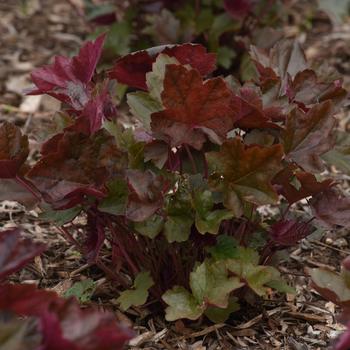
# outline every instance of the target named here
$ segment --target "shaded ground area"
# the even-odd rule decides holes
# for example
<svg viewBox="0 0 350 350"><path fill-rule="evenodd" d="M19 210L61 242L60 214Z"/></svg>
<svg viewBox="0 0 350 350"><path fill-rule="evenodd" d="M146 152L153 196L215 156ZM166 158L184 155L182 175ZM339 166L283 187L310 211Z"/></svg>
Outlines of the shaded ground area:
<svg viewBox="0 0 350 350"><path fill-rule="evenodd" d="M134 308L124 314L117 309L115 301L117 297L112 285L97 268L88 266L80 256L61 236L57 228L38 220L38 211L27 211L15 202L3 201L0 205L0 229L21 225L26 234L48 243L48 251L17 277L22 282L36 281L41 287L50 288L62 295L76 281L91 278L98 283L91 302L113 308L118 318L133 327L140 335L131 341L130 349L186 349L190 350L219 349L287 349L295 350L314 349L324 349L343 327L335 321L336 310L334 304L325 302L309 286L307 268L327 266L332 269L339 266L341 260L350 254L350 238L348 232L326 232L319 241L312 237L303 241L300 247L291 252L289 259L279 266L286 279L293 282L297 290L297 295L280 296L273 294L252 312L248 305L226 324L213 325L179 321L173 324L166 323L159 317L153 317L147 308L142 309ZM33 151L30 157L36 157L39 142L46 137L50 129L50 120L60 104L46 96L24 96L23 91L30 86L29 73L35 67L48 63L55 54L66 55L77 51L90 29L68 0L27 0L22 6L10 2L0 2L0 121L8 120L20 125L29 136ZM312 60L321 63L326 61L344 75L345 85L350 87L350 27L345 25L331 31L331 26L327 20L321 18L306 40L307 54ZM344 190L348 189L349 177L333 173L334 177L343 184ZM347 129L349 114L344 112L340 117L342 126ZM79 218L74 225L83 224L85 218Z"/></svg>

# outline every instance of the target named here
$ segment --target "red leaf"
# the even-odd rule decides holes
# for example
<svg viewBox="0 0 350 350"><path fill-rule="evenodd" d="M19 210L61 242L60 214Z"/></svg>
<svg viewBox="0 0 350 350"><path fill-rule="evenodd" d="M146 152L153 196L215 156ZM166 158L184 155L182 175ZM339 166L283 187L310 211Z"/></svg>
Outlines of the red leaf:
<svg viewBox="0 0 350 350"><path fill-rule="evenodd" d="M332 228L333 226L337 225L345 227L350 227L349 217L350 213L350 197L344 197L339 194L335 189L329 189L315 196L310 202L315 216L328 228Z"/></svg>
<svg viewBox="0 0 350 350"><path fill-rule="evenodd" d="M164 51L161 53L166 54L171 57L175 57L182 65L189 65L193 68L198 70L201 75L205 76L213 72L216 68L216 55L213 53L207 53L207 52L204 46L196 44L185 44L181 45L176 45L172 47L166 47Z"/></svg>
<svg viewBox="0 0 350 350"><path fill-rule="evenodd" d="M296 108L288 115L285 128L283 135L283 142L287 159L293 161L307 171L314 172L319 172L323 170L324 166L320 156L330 150L333 146L333 132L335 124L333 105L331 100L326 101L315 105L305 113L300 108Z"/></svg>
<svg viewBox="0 0 350 350"><path fill-rule="evenodd" d="M21 316L35 316L39 319L42 338L41 350L122 350L124 343L131 338L131 332L121 327L117 326L115 319L111 313L94 310L95 309L82 310L75 299L60 299L56 293L43 290L38 290L35 285L16 285L6 284L0 286L0 310L11 311Z"/></svg>
<svg viewBox="0 0 350 350"><path fill-rule="evenodd" d="M127 175L130 192L128 203L126 211L126 215L130 220L138 222L145 220L155 213L163 204L164 183L161 177L148 170L144 172L137 170L128 170Z"/></svg>
<svg viewBox="0 0 350 350"><path fill-rule="evenodd" d="M165 110L152 114L151 119L151 123L152 131L163 134L172 146L178 146L182 144L187 144L199 150L205 140L204 134L208 134L212 138L224 138L227 132L233 128L233 124L237 116L237 107L233 99L233 95L226 83L222 78L216 78L203 81L198 71L193 69L189 70L182 66L178 65L167 65L164 81L164 89L161 95Z"/></svg>
<svg viewBox="0 0 350 350"><path fill-rule="evenodd" d="M241 19L245 17L252 9L252 1L250 0L224 0L224 7L227 12L234 18L237 19Z"/></svg>
<svg viewBox="0 0 350 350"><path fill-rule="evenodd" d="M269 234L274 242L282 246L292 246L299 242L302 239L308 236L311 232L311 227L308 222L299 222L291 220L282 220L272 225Z"/></svg>
<svg viewBox="0 0 350 350"><path fill-rule="evenodd" d="M145 51L141 51L134 53L130 54L123 57L118 60L109 73L109 77L112 79L116 79L119 82L126 85L144 90L147 90L146 79L146 73L152 71L152 64L155 60Z"/></svg>
<svg viewBox="0 0 350 350"><path fill-rule="evenodd" d="M70 58L60 56L56 56L53 64L35 70L31 75L33 81L37 88L29 93L31 94L48 94L70 105L75 109L79 110L83 108L89 100L90 94L90 83L102 51L103 44L105 39L105 33L97 38L94 42L89 41L81 48L77 56Z"/></svg>
<svg viewBox="0 0 350 350"><path fill-rule="evenodd" d="M20 229L9 230L0 232L0 280L4 279L11 274L19 270L24 266L36 256L41 254L45 249L45 245L38 243L34 243L29 240L20 238Z"/></svg>
<svg viewBox="0 0 350 350"><path fill-rule="evenodd" d="M334 185L333 179L327 179L319 183L316 178L313 174L305 172L294 172L291 166L284 169L275 176L273 183L280 186L279 193L282 194L288 201L290 205L304 198L315 195L329 188ZM295 179L299 185L294 186L291 182Z"/></svg>
<svg viewBox="0 0 350 350"><path fill-rule="evenodd" d="M335 82L324 82L318 78L316 74L313 70L308 69L297 73L294 79L289 83L288 90L288 97L293 100L305 105L309 105L319 103L328 100L332 100L335 104L339 104L346 98L347 94L346 90L341 87L340 85Z"/></svg>
<svg viewBox="0 0 350 350"><path fill-rule="evenodd" d="M234 97L236 102L237 106L240 106L240 110L238 120L236 123L236 126L243 129L252 129L256 128L260 129L267 128L279 129L278 125L272 122L271 116L274 116L277 120L276 116L279 116L283 113L276 107L274 108L264 109L262 98L255 89L248 87L244 87L239 90L239 95Z"/></svg>
<svg viewBox="0 0 350 350"><path fill-rule="evenodd" d="M0 178L11 178L15 177L20 168L25 161L29 153L28 142L28 137L21 134L20 128L8 122L3 122L0 127Z"/></svg>
<svg viewBox="0 0 350 350"><path fill-rule="evenodd" d="M56 203L55 207L64 208L69 207L82 201L86 195L92 195L100 198L104 196L103 187L105 181L120 173L124 167L126 160L123 153L117 148L114 137L110 136L105 130L99 130L94 135L88 136L80 133L66 132L60 137L55 138L51 145L46 147L46 152L52 151L52 153L45 153L29 172L28 176L45 196L46 200L51 203Z"/></svg>
<svg viewBox="0 0 350 350"><path fill-rule="evenodd" d="M67 130L81 132L87 135L93 134L101 128L103 120L116 115L116 110L112 103L111 98L106 87L105 87L101 93L94 97L93 97L87 102L80 115L74 124L66 129Z"/></svg>
<svg viewBox="0 0 350 350"><path fill-rule="evenodd" d="M140 51L125 56L119 59L109 73L109 77L129 86L145 90L147 90L146 79L146 73L152 71L152 66L160 52L176 58L180 63L184 65L188 64L199 71L203 76L210 74L215 68L216 57L215 54L207 53L203 46L196 44L184 44L182 45L175 45L170 47L166 46L162 46L151 49L147 51Z"/></svg>

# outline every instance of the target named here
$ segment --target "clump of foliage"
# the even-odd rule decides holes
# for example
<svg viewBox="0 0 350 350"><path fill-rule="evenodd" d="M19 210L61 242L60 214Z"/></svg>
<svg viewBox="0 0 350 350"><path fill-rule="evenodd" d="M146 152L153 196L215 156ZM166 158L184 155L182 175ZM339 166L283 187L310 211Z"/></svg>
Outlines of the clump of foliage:
<svg viewBox="0 0 350 350"><path fill-rule="evenodd" d="M218 64L221 68L228 69L233 66L237 68L242 67L242 71L246 70L246 60L242 60L242 55L251 43L266 47L270 47L283 35L280 29L282 23L287 23L295 11L291 2L282 0L224 0L150 1L137 0L122 2L113 0L107 1L97 1L91 0L85 2L85 15L89 22L98 26L96 32L108 31L104 58L107 60L116 56L158 45L193 42L202 44L212 52L217 53ZM304 5L304 18L310 17L314 10L314 6Z"/></svg>
<svg viewBox="0 0 350 350"><path fill-rule="evenodd" d="M87 349L92 350L121 350L126 342L132 335L130 331L118 326L112 313L104 312L94 309L82 310L74 298L65 299L61 298L53 291L39 290L35 284L12 284L5 281L11 273L17 272L36 256L40 255L45 249L44 244L32 242L28 239L21 239L20 230L15 229L0 232L0 251L1 255L0 266L0 348L6 349L51 350L56 349L79 350Z"/></svg>
<svg viewBox="0 0 350 350"><path fill-rule="evenodd" d="M26 189L26 201L31 194L43 211L43 217L54 221L91 264L95 264L114 280L116 289L121 292L118 301L123 309L148 302L154 306L164 306L167 320L188 319L195 320L204 315L214 322L224 321L245 302L253 304L256 298L267 295L272 289L282 292L291 291L271 262L275 253L299 242L314 230L310 218L294 215L293 206L301 200L312 197L309 202L316 216L329 224L346 225L342 203L350 200L338 197L332 180L319 176L326 166L321 157L333 147L333 134L336 123L334 116L347 94L340 82L309 68L298 42L282 41L268 51L252 47L250 54L254 69L250 80L242 83L230 75L226 77L209 77L215 70L215 56L196 43L162 47L128 55L118 60L108 72L94 73L101 54L104 38L103 34L93 42L86 43L75 58L57 57L52 65L37 69L31 75L36 87L31 94L49 94L63 103L65 107L56 118L58 132L43 143L39 160L31 166L25 163L28 153L28 140L15 125L3 123L0 128L0 177L11 183L9 197L20 199ZM127 94L127 104L136 121L130 126L125 126L114 102L115 81L126 84L133 90ZM87 218L84 227L74 225L74 218L79 215ZM265 215L266 207L275 210L275 214Z"/></svg>

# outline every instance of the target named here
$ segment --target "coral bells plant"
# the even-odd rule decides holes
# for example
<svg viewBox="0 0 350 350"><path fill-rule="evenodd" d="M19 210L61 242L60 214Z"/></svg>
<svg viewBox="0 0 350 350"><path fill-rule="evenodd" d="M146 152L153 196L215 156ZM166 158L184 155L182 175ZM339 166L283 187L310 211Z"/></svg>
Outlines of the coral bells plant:
<svg viewBox="0 0 350 350"><path fill-rule="evenodd" d="M130 54L119 59L110 70L95 73L103 45L104 35L92 42L86 43L75 58L57 57L52 65L37 69L31 74L35 87L31 94L49 94L64 103L59 122L61 128L42 145L40 158L33 166L25 163L28 152L28 142L17 127L8 123L1 124L0 177L13 184L9 199L17 191L26 191L35 198L45 218L53 221L91 264L96 264L113 280L121 309L150 303L157 310L165 309L165 318L170 321L184 318L195 320L204 315L214 322L223 322L244 303L270 293L272 289L282 292L291 291L275 266L270 265L275 252L295 244L314 231L312 217L297 217L293 210L295 203L307 198L315 216L331 224L346 225L340 214L321 202L338 196L333 180L322 178L320 174L327 166L320 157L332 148L336 120L334 116L347 94L339 82L309 68L298 42L281 41L268 52L252 47L250 54L253 67L249 81L240 82L233 76L215 76L215 56L196 44L162 46ZM125 109L115 105L115 82L128 85L127 103L129 116L133 122L125 126ZM85 224L78 228L72 220L79 215L86 218ZM348 198L341 198L338 207L343 212L346 206L339 205Z"/></svg>

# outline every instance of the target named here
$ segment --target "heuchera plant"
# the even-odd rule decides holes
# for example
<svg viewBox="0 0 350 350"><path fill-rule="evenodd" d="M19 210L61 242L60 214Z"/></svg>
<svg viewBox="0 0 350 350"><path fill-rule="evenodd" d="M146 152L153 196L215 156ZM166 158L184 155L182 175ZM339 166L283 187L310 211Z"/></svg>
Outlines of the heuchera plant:
<svg viewBox="0 0 350 350"><path fill-rule="evenodd" d="M104 312L94 309L82 310L75 298L62 299L54 291L39 290L35 284L12 284L5 281L10 274L18 271L36 256L42 253L45 249L44 244L32 242L28 239L21 239L20 230L14 229L0 232L0 330L0 348L6 349L51 350L58 349L77 350L90 349L88 350L122 349L123 345L133 335L130 331L118 326L112 313Z"/></svg>
<svg viewBox="0 0 350 350"><path fill-rule="evenodd" d="M53 64L36 70L31 74L36 87L31 94L48 94L65 103L58 119L61 130L42 145L40 158L32 167L25 163L29 143L16 126L4 122L0 128L0 177L12 184L9 197L24 187L36 200L43 211L43 217L54 221L61 231L84 255L88 262L103 269L121 293L118 300L122 309L149 302L153 305L165 306L166 319L170 321L182 318L195 320L204 315L215 322L222 322L244 302L253 303L253 296L264 296L273 289L283 292L292 290L281 278L277 268L269 265L275 252L295 244L314 230L309 219L295 217L292 210L294 204L308 197L315 215L329 224L347 225L342 216L349 198L339 198L332 180L321 178L319 174L326 168L321 156L333 147L333 133L336 123L334 116L347 94L340 82L318 74L308 66L298 42L281 41L268 52L252 47L250 54L255 68L250 81L240 82L232 76L215 76L215 56L199 45L187 44L155 48L130 54L118 60L108 72L94 73L102 50L104 35L87 44L72 58L57 57ZM114 80L128 85L127 103L134 120L127 128L114 102ZM86 224L77 228L73 219L79 215L86 218ZM268 206L275 208L276 215L263 214ZM336 201L338 206L325 206L324 201Z"/></svg>

